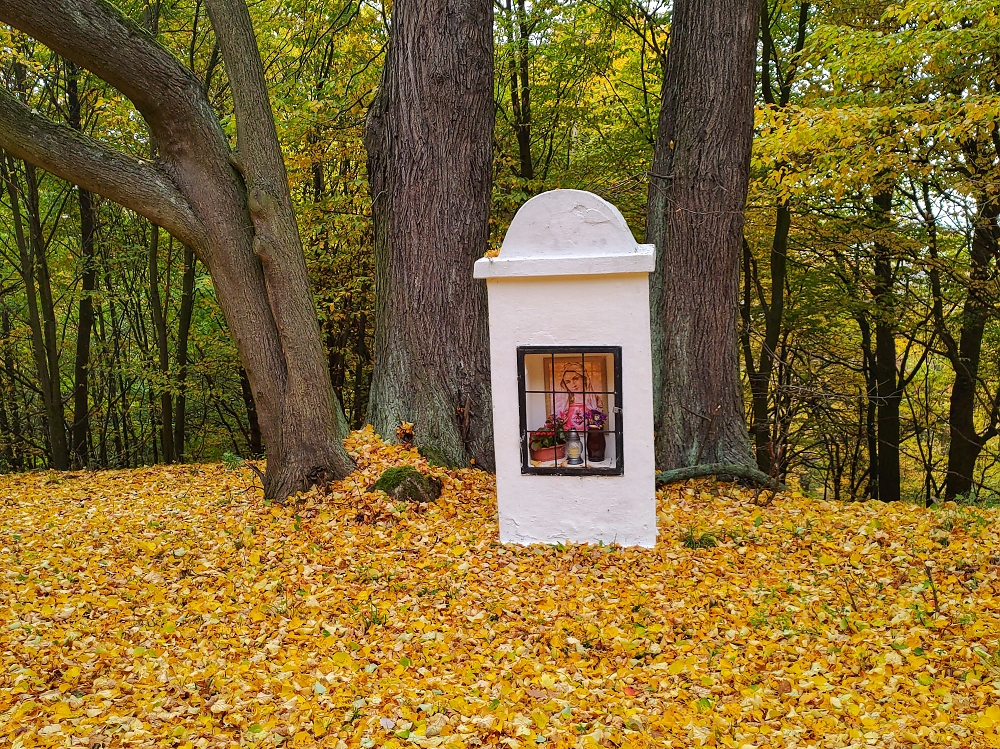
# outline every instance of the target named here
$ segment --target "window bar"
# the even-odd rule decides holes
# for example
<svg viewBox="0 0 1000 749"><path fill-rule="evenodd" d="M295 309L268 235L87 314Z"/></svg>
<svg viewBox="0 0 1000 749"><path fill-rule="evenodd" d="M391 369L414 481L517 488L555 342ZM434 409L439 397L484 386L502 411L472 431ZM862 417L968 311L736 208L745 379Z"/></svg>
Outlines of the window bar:
<svg viewBox="0 0 1000 749"><path fill-rule="evenodd" d="M556 439L556 433L557 431L555 427L557 410L555 388L555 371L554 352L550 352L550 382L548 383L551 395L551 412L553 427L553 441L554 445L553 450L553 466L559 468L559 463Z"/></svg>
<svg viewBox="0 0 1000 749"><path fill-rule="evenodd" d="M588 428L586 416L587 412L587 381L585 352L581 352L582 391L582 400L584 419L583 430L583 434L581 435L583 464L584 470L589 469L589 457L587 449L587 430Z"/></svg>

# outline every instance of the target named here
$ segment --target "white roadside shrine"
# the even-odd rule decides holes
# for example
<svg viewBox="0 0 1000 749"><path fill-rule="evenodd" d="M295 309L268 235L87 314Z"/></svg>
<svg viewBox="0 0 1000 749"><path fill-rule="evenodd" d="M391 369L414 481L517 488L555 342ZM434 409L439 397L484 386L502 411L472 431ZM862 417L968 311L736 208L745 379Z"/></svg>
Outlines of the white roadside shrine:
<svg viewBox="0 0 1000 749"><path fill-rule="evenodd" d="M655 265L654 245L637 244L618 209L593 193L575 190L553 190L530 199L518 211L505 237L499 256L476 261L474 277L487 280L497 483L501 543L597 542L653 547L657 538L653 441L652 378L648 278Z"/></svg>

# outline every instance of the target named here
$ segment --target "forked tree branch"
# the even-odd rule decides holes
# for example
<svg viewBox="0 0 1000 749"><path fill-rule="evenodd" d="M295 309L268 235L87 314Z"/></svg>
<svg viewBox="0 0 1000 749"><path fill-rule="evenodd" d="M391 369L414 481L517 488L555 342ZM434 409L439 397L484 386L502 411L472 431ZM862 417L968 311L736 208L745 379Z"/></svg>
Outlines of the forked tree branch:
<svg viewBox="0 0 1000 749"><path fill-rule="evenodd" d="M104 196L144 216L190 246L202 246L204 242L204 228L184 197L164 172L153 163L121 152L66 126L59 125L33 112L0 86L0 147L14 155L87 190Z"/></svg>

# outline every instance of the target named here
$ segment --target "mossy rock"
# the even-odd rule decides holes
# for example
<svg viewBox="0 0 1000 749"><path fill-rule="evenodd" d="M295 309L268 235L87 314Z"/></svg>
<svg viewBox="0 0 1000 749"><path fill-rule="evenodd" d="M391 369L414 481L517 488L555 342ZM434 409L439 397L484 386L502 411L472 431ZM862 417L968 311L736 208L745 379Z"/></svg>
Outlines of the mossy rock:
<svg viewBox="0 0 1000 749"><path fill-rule="evenodd" d="M410 502L433 502L440 496L442 488L442 482L436 478L426 476L411 466L399 466L386 469L373 486L372 490L381 490L395 500Z"/></svg>

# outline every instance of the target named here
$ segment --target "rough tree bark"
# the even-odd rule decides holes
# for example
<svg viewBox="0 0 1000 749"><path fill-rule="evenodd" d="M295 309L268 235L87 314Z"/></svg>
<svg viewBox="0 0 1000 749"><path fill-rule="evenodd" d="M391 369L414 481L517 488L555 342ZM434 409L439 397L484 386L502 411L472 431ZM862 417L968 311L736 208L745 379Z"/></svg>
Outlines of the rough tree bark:
<svg viewBox="0 0 1000 749"><path fill-rule="evenodd" d="M757 27L761 0L735 4L721 0L675 0L647 207L647 240L658 247L657 269L651 279L651 307L653 327L655 438L657 465L666 470L702 463L754 465L743 414L737 355L737 325L739 263L742 244L743 212L748 186L753 117Z"/></svg>
<svg viewBox="0 0 1000 749"><path fill-rule="evenodd" d="M343 477L354 467L341 443L347 427L325 372L323 350L260 59L247 9L242 0L208 0L207 5L230 80L237 125L238 154L233 154L199 80L136 25L103 0L0 0L0 20L38 39L59 54L98 75L132 101L147 122L159 149L156 163L125 154L35 114L4 92L0 92L0 147L90 191L97 192L145 216L195 251L211 275L221 307L249 377L268 454L265 495L280 499L315 482Z"/></svg>
<svg viewBox="0 0 1000 749"><path fill-rule="evenodd" d="M389 48L379 92L368 116L365 133L375 226L376 268L376 349L368 419L382 435L391 438L402 421L413 422L416 443L430 456L446 464L493 466L492 427L485 286L472 281L473 263L487 249L494 113L493 102L492 4L487 0L398 0L394 5Z"/></svg>

